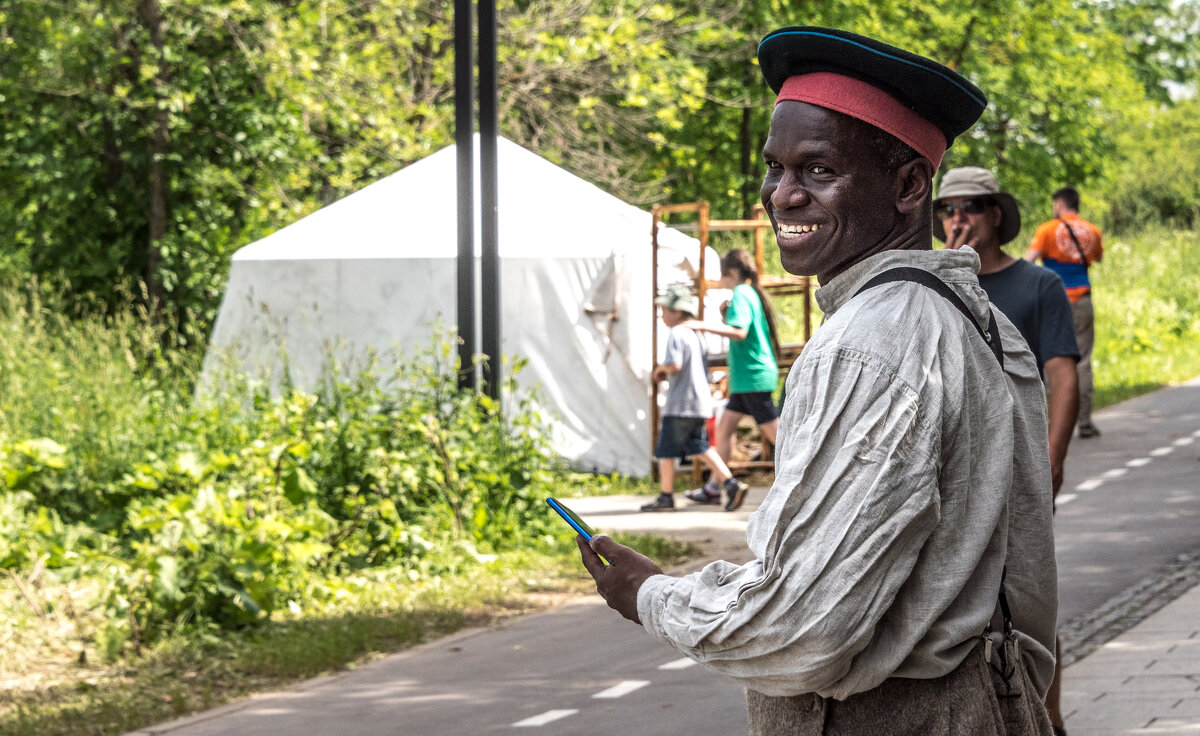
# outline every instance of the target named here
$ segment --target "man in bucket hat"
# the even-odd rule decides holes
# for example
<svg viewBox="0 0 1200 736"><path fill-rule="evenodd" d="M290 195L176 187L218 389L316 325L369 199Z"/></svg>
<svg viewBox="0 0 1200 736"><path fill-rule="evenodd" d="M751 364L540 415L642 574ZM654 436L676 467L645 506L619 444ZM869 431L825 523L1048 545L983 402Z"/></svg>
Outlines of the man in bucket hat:
<svg viewBox="0 0 1200 736"><path fill-rule="evenodd" d="M944 174L934 202L933 235L950 249L970 246L980 258L979 281L990 299L1017 327L1032 351L1043 376L1048 394L1049 450L1054 496L1061 486L1063 467L1075 422L1078 400L1076 364L1080 356L1076 343L1071 309L1060 278L1052 272L1005 253L1001 247L1016 238L1021 226L1019 210L1013 196L1001 190L993 174L980 167L952 168Z"/></svg>
<svg viewBox="0 0 1200 736"><path fill-rule="evenodd" d="M754 735L863 734L1050 734L1041 698L1051 677L1057 603L1044 397L1035 361L1016 328L990 305L976 278L979 257L969 249L932 251L933 176L947 147L981 115L987 100L968 80L941 64L859 35L828 28L792 27L772 32L759 45L760 68L777 97L763 154L766 166L762 197L787 271L818 277L816 297L826 319L791 370L779 429L774 484L746 527L753 560L743 566L718 561L683 577L666 576L650 559L601 535L579 543L585 565L610 607L686 655L747 686L749 732Z"/></svg>
<svg viewBox="0 0 1200 736"><path fill-rule="evenodd" d="M1071 307L1061 280L1055 273L1003 252L1002 246L1015 238L1020 230L1020 214L1013 196L1001 190L991 171L977 167L952 168L943 175L934 205L933 235L951 250L969 246L980 256L979 281L990 299L1019 329L1037 359L1048 393L1049 450L1053 497L1057 496L1063 481L1063 468L1077 413L1079 396L1076 365L1080 358ZM1060 705L1061 677L1060 647L1056 641L1056 667L1046 700L1048 714L1057 735L1065 735Z"/></svg>

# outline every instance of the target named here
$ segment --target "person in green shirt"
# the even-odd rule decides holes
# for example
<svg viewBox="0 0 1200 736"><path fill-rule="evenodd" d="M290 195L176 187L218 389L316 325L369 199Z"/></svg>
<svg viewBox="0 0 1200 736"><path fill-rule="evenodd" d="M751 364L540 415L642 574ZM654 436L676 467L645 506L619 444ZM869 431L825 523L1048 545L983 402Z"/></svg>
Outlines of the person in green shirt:
<svg viewBox="0 0 1200 736"><path fill-rule="evenodd" d="M685 323L691 329L713 333L729 339L728 364L729 399L717 423L716 432L718 454L728 463L731 454L733 437L743 416L750 415L764 436L774 445L779 418L772 396L778 382L777 346L778 342L773 311L769 299L760 286L756 267L749 253L741 249L735 249L723 256L721 262L722 277L720 287L733 289L732 297L723 308L723 323L718 325L694 320ZM686 493L688 499L701 503L717 504L722 500L719 493L714 497L705 487ZM745 489L741 490L727 498L726 510L738 509L744 501Z"/></svg>

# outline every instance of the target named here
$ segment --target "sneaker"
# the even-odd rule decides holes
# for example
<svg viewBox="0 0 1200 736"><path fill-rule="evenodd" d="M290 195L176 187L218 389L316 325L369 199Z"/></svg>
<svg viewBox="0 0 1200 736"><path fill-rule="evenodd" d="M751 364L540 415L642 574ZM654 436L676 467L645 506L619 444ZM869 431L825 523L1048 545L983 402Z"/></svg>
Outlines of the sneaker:
<svg viewBox="0 0 1200 736"><path fill-rule="evenodd" d="M720 487L712 482L708 482L701 488L694 489L686 492L685 497L694 503L715 505L721 502L722 493Z"/></svg>
<svg viewBox="0 0 1200 736"><path fill-rule="evenodd" d="M660 494L655 500L640 507L640 511L646 512L669 511L675 511L675 506L673 496L666 494Z"/></svg>
<svg viewBox="0 0 1200 736"><path fill-rule="evenodd" d="M1092 438L1102 436L1100 431L1094 424L1088 423L1090 424L1080 425L1078 431L1079 437L1082 439Z"/></svg>
<svg viewBox="0 0 1200 736"><path fill-rule="evenodd" d="M740 481L735 478L732 478L725 482L725 487L728 499L724 507L726 511L733 511L741 507L744 502L749 486L745 483Z"/></svg>
<svg viewBox="0 0 1200 736"><path fill-rule="evenodd" d="M1054 736L1067 736L1067 732L1065 727L1059 726L1052 726L1052 729Z"/></svg>

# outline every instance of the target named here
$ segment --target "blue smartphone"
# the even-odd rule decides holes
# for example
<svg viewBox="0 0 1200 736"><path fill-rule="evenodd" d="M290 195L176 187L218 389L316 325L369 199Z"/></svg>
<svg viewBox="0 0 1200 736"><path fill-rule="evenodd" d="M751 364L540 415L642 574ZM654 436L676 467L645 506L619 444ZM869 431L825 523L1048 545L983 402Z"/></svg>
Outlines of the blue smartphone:
<svg viewBox="0 0 1200 736"><path fill-rule="evenodd" d="M553 509L572 527L589 542L595 533L579 516L556 499L552 497L546 497L546 503Z"/></svg>

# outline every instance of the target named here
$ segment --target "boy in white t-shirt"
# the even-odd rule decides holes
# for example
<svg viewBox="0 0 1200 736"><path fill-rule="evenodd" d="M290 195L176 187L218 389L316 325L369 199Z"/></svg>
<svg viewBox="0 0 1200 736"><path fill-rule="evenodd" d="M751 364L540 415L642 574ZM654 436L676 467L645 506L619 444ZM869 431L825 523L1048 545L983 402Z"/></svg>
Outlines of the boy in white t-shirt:
<svg viewBox="0 0 1200 736"><path fill-rule="evenodd" d="M694 317L698 310L698 299L685 284L673 284L655 301L661 308L663 322L670 329L663 361L655 366L652 377L655 381L668 380L669 386L654 454L659 466L661 492L657 498L641 507L641 511L672 511L675 507L674 496L675 460L681 457L698 457L713 471L710 480L705 486L707 498L720 499L724 488L731 502L727 509L738 508L749 486L735 479L715 448L709 445L706 424L712 413L712 399L706 370L704 345L697 332L679 324Z"/></svg>

